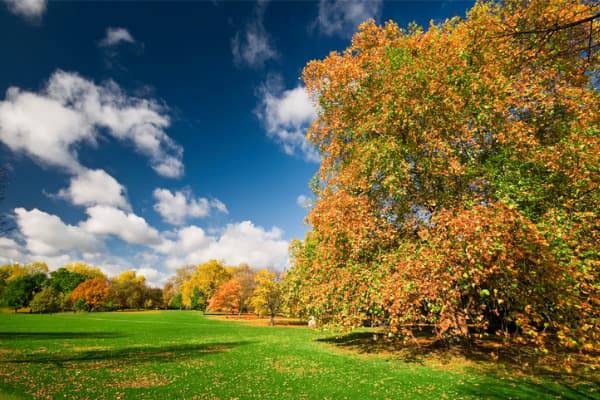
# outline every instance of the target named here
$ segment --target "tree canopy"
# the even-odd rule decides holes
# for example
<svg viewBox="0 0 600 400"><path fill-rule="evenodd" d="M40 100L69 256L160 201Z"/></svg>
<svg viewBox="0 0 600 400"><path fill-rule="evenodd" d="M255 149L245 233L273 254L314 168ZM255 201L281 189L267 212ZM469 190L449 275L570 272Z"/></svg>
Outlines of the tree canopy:
<svg viewBox="0 0 600 400"><path fill-rule="evenodd" d="M591 79L597 72L600 58L592 35L599 31L598 3L569 0L478 2L463 19L455 18L423 29L413 24L404 30L392 22L377 27L373 21L362 24L347 50L307 64L302 77L320 112L307 135L323 156L320 169L312 185L318 198L307 219L314 229L292 247L297 294L310 314L349 326L384 324L393 332L411 333L407 327L432 325L440 338L459 337L496 332L543 345L550 335L568 347L591 348L598 342L600 298L600 190L600 94Z"/></svg>

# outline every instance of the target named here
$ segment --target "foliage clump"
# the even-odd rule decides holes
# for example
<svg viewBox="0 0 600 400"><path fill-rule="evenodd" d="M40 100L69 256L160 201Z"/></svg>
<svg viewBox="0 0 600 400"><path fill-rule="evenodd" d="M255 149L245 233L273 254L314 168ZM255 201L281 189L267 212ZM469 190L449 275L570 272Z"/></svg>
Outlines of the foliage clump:
<svg viewBox="0 0 600 400"><path fill-rule="evenodd" d="M591 78L597 74L600 58L595 37L600 29L598 3L572 0L513 0L500 3L479 1L463 19L456 18L422 29L414 24L405 31L392 22L377 27L372 21L362 24L347 50L307 64L302 75L307 89L318 103L319 113L306 137L321 151L322 163L314 185L317 202L307 218L313 228L303 241L292 244L293 269L287 275L289 295L298 301L297 312L349 326L384 325L392 332L408 332L415 327L432 326L440 339L464 339L493 332L518 341L533 342L541 348L556 340L564 346L590 350L599 346L600 318L600 95Z"/></svg>

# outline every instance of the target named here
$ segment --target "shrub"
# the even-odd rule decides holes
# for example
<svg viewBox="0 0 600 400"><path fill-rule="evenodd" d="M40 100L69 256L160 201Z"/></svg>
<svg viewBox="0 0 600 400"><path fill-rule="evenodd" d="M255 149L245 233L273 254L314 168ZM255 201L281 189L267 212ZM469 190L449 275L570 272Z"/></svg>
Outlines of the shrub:
<svg viewBox="0 0 600 400"><path fill-rule="evenodd" d="M30 303L30 307L32 312L39 313L54 313L60 311L62 307L62 298L61 293L54 289L50 287L46 287L39 292L35 295Z"/></svg>

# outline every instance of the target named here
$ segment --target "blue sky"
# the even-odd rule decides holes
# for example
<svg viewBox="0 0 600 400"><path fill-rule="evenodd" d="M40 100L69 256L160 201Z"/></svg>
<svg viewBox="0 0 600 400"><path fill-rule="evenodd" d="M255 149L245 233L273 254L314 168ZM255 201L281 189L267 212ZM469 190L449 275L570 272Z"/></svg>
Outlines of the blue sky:
<svg viewBox="0 0 600 400"><path fill-rule="evenodd" d="M256 267L286 268L288 240L302 238L308 227L303 223L311 198L307 183L318 168L318 155L303 139L304 131L316 113L298 78L305 63L346 47L357 23L372 16L379 22L392 19L404 26L412 21L426 26L428 22L466 13L472 2L379 2L112 2L47 2L43 0L0 0L0 157L8 169L8 185L0 209L14 219L16 229L0 241L0 262L46 260L53 269L68 261L83 260L101 266L109 275L134 267L157 285L178 266L216 257L230 263L248 262Z"/></svg>

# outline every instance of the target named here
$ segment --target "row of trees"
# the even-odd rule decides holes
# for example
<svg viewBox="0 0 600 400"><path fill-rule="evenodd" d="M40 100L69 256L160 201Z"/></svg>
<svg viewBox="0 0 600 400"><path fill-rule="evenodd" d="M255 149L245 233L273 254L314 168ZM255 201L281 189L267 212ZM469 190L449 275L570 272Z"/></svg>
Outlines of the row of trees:
<svg viewBox="0 0 600 400"><path fill-rule="evenodd" d="M236 267L227 266L215 259L199 265L179 268L162 289L149 287L146 283L145 278L134 271L126 271L109 279L99 268L82 263L71 263L50 273L45 263L15 264L0 266L0 296L2 303L17 310L28 306L32 312L54 312L68 310L97 311L103 310L168 308L175 309L186 309L237 314L253 312L259 315L269 316L272 322L277 314L281 312L283 307L283 284L282 275L266 269L255 270L244 264Z"/></svg>
<svg viewBox="0 0 600 400"><path fill-rule="evenodd" d="M127 271L110 279L98 268L82 263L72 263L49 273L47 265L43 263L0 265L0 297L4 304L15 309L29 307L32 312L49 313L67 310L84 310L88 311L105 310L155 308L163 306L162 291L156 288L152 288L147 285L143 276L137 274L133 271Z"/></svg>
<svg viewBox="0 0 600 400"><path fill-rule="evenodd" d="M319 114L308 133L308 139L321 150L322 164L312 184L317 200L307 219L313 228L303 240L292 245L293 267L286 278L296 312L346 326L381 325L396 333L410 336L416 327L429 327L443 340L494 334L544 347L551 343L583 350L600 349L600 122L599 63L600 3L572 0L478 1L464 19L456 18L423 29L413 24L405 31L392 22L380 27L369 21L361 26L348 49L307 65L303 73L304 84L319 105Z"/></svg>
<svg viewBox="0 0 600 400"><path fill-rule="evenodd" d="M174 276L170 278L163 289L163 297L165 302L170 308L179 309L188 309L235 314L253 312L259 315L268 315L273 323L274 318L282 309L283 292L281 275L266 269L254 270L245 264L237 266L227 266L216 260L211 260L197 266L184 267L177 270Z"/></svg>

